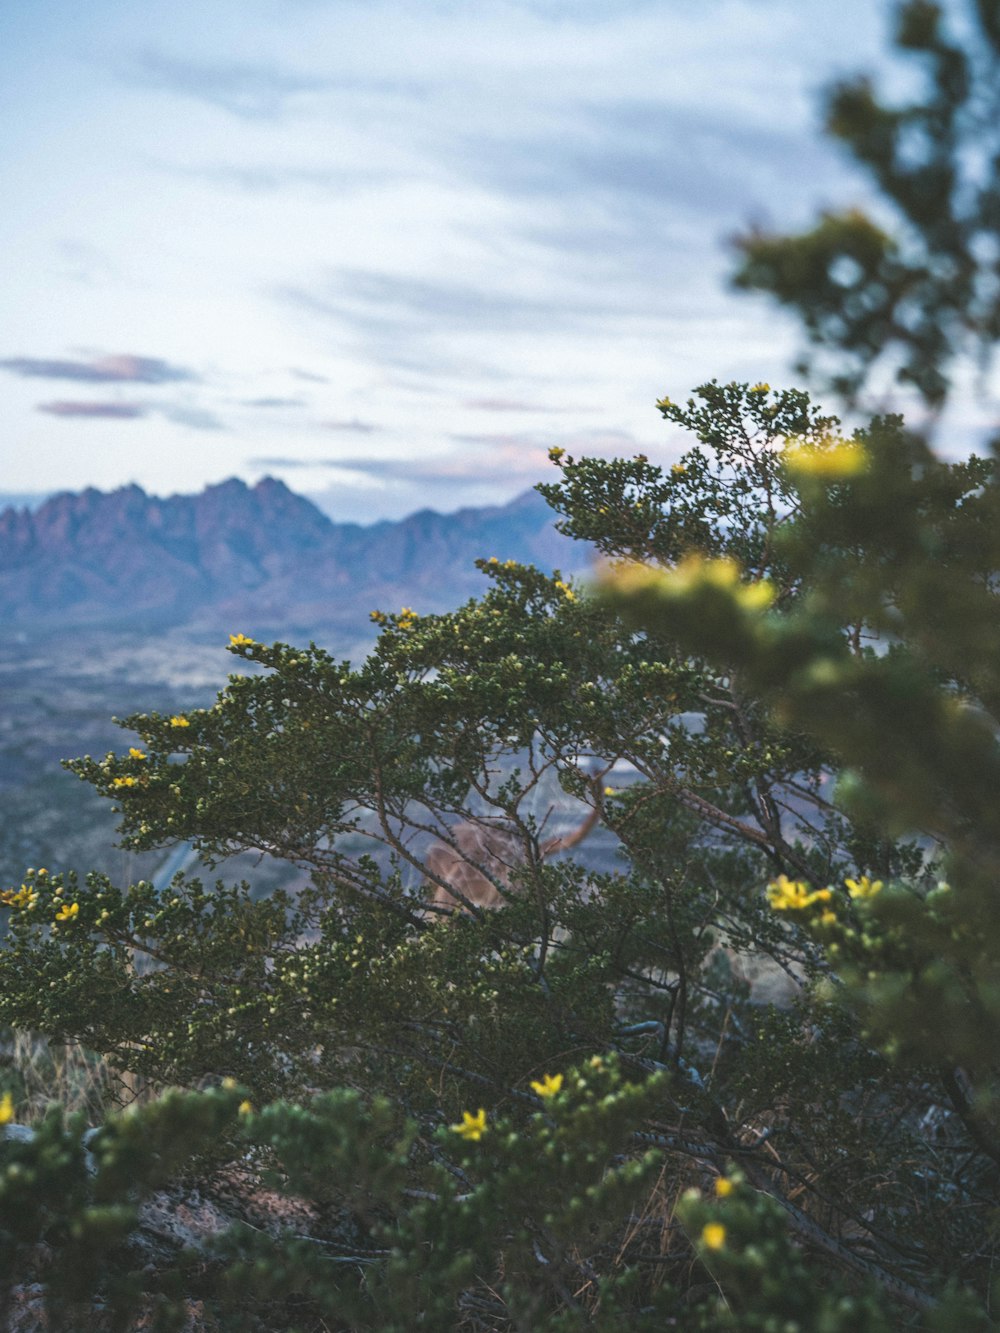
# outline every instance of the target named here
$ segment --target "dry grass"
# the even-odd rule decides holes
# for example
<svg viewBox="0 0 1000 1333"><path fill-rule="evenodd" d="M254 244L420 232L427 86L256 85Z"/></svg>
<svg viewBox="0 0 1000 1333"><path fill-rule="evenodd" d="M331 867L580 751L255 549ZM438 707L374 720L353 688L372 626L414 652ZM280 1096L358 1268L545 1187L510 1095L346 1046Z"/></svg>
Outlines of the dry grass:
<svg viewBox="0 0 1000 1333"><path fill-rule="evenodd" d="M57 1044L35 1034L17 1031L0 1033L0 1089L12 1093L16 1122L30 1125L40 1121L51 1104L56 1103L68 1113L83 1112L89 1125L101 1124L112 1112L125 1106L151 1100L156 1091L135 1075L116 1071L100 1056L76 1044Z"/></svg>

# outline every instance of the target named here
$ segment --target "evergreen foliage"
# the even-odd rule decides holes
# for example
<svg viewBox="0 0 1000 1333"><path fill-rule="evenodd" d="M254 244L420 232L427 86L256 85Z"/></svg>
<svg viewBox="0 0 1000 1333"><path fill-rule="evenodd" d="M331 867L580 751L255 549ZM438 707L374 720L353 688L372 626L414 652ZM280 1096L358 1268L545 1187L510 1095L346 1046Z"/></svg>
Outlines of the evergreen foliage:
<svg viewBox="0 0 1000 1333"><path fill-rule="evenodd" d="M211 868L237 850L267 853L301 869L299 888L258 899L249 886L187 878L125 886L37 869L0 896L9 929L0 949L0 1024L79 1044L166 1092L92 1129L55 1107L31 1137L15 1131L21 1091L9 1077L0 1104L0 1302L40 1283L53 1327L278 1330L518 1329L978 1330L993 1326L1000 1145L1000 815L999 488L994 458L944 463L896 417L882 415L848 437L800 391L713 382L659 411L692 442L674 467L551 453L558 479L540 488L569 536L594 544L606 561L595 591L533 568L484 558L487 592L447 615L374 612L380 639L364 663L234 633L229 650L262 670L233 678L210 709L125 718L136 743L69 767L119 808L123 845L145 852L186 840ZM928 87L907 107L886 108L868 83L844 84L830 99L830 127L870 169L901 223L892 234L861 213L828 217L804 237L748 237L741 280L794 306L814 340L834 353L837 389L853 396L882 356L934 406L943 401L954 356L996 338L996 0L975 0L964 26L923 0L899 7L898 46L923 60ZM183 1251L150 1256L147 1208L239 1180L259 1196L304 1209L263 1227L241 1218ZM508 831L519 851L511 863L482 859L504 906L485 911L429 867L428 850L468 820ZM614 869L588 870L585 856L547 858L547 840L595 810L619 849ZM457 891L461 911L434 906L442 889Z"/></svg>
<svg viewBox="0 0 1000 1333"><path fill-rule="evenodd" d="M110 1120L82 1153L79 1126L53 1113L32 1143L7 1142L0 1184L8 1285L41 1239L74 1283L49 1282L53 1314L94 1298L177 1322L186 1307L166 1274L135 1273L140 1198L169 1178L210 1180L238 1168L313 1209L308 1235L236 1228L185 1260L183 1299L203 1302L205 1326L273 1328L792 1328L987 1327L993 1267L992 1196L997 1174L997 942L990 912L997 868L997 491L992 461L941 464L892 417L844 441L801 392L713 383L660 411L696 441L675 467L554 455L559 479L544 488L568 533L594 542L609 560L598 596L527 567L484 559L488 592L449 615L381 614L378 646L358 668L324 653L234 635L229 650L266 670L232 679L213 707L178 717L148 713L124 720L138 743L70 767L119 806L124 844L144 850L186 838L210 861L236 850L262 850L302 867L302 890L255 901L247 885L116 885L37 870L4 896L11 920L0 960L0 1022L86 1045L158 1085L191 1089ZM433 909L425 859L432 837L448 842L457 819L502 817L523 848L516 874L486 863L506 904L499 911ZM621 847L618 870L588 874L580 860L542 857L555 806L570 821L595 806ZM790 976L779 1005L764 989Z"/></svg>
<svg viewBox="0 0 1000 1333"><path fill-rule="evenodd" d="M743 259L734 277L738 287L765 292L796 312L820 354L816 365L807 357L799 369L823 371L836 392L853 399L877 365L915 388L931 407L940 407L949 391L954 362L971 352L985 357L1000 333L1000 287L997 276L1000 253L1000 4L995 0L907 0L895 6L894 45L922 86L909 98L891 104L867 75L840 82L826 93L826 129L864 170L877 189L874 206L825 212L810 229L794 235L755 229L738 240Z"/></svg>

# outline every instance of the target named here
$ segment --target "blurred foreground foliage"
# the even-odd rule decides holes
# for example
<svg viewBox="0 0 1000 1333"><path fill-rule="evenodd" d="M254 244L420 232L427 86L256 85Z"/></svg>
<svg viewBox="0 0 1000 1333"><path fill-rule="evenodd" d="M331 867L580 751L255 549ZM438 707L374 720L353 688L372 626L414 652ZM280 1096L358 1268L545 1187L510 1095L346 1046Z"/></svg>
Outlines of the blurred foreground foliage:
<svg viewBox="0 0 1000 1333"><path fill-rule="evenodd" d="M110 1118L93 1133L55 1108L34 1134L0 1142L0 1279L11 1299L35 1280L63 1326L191 1326L250 1329L971 1329L991 1327L1000 1157L1000 928L997 924L1000 661L998 488L993 460L942 463L894 417L880 418L848 439L801 392L712 383L660 412L695 441L674 467L553 455L559 478L542 488L568 534L595 544L606 563L594 594L532 568L485 558L486 593L449 615L379 614L380 640L358 667L308 649L233 636L230 651L267 669L232 680L210 709L126 718L136 744L69 766L119 807L124 846L147 851L184 839L210 864L240 850L268 853L300 868L300 887L256 900L247 885L115 883L36 869L3 895L10 928L0 954L0 1023L102 1053L116 1070L172 1092ZM286 1226L237 1222L157 1262L142 1245L149 1200L220 1189L237 1175L266 1197L305 1208ZM434 909L427 850L467 822L509 833L515 858L473 857L505 900L500 911ZM611 871L543 852L596 808L619 850ZM12 1082L0 1119L17 1114L19 1090Z"/></svg>

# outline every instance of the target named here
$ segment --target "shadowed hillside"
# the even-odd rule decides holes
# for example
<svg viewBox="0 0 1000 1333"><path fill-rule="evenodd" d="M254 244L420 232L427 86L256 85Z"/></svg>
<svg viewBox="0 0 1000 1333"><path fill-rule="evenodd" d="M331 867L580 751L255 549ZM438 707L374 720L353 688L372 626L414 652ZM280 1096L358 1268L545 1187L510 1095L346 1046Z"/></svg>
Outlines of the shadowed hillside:
<svg viewBox="0 0 1000 1333"><path fill-rule="evenodd" d="M156 629L181 626L207 630L237 627L261 637L356 636L365 628L370 609L412 603L424 612L448 609L483 587L474 559L495 555L551 567L580 561L580 548L555 532L551 512L541 498L530 492L502 507L462 510L447 516L427 509L400 521L364 526L334 522L279 481L268 478L251 487L234 478L192 496L152 497L135 485L108 494L93 490L55 495L34 511L10 508L0 514L0 618L11 629L45 626Z"/></svg>

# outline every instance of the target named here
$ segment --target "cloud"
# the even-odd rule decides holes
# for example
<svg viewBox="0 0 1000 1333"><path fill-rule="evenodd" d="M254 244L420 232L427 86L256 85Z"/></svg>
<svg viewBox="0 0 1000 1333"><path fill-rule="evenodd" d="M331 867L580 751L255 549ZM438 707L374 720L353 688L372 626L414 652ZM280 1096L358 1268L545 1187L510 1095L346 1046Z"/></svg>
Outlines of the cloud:
<svg viewBox="0 0 1000 1333"><path fill-rule="evenodd" d="M291 469L310 467L336 466L334 460L319 460L307 458L299 458L287 456L261 456L247 459L247 467L256 469L260 468Z"/></svg>
<svg viewBox="0 0 1000 1333"><path fill-rule="evenodd" d="M327 430L339 432L349 432L365 434L375 433L379 428L373 424L356 419L349 420L330 420L321 422L320 425Z"/></svg>
<svg viewBox="0 0 1000 1333"><path fill-rule="evenodd" d="M265 397L242 401L242 406L265 409L279 409L295 407L304 405L305 400L298 398Z"/></svg>
<svg viewBox="0 0 1000 1333"><path fill-rule="evenodd" d="M160 414L176 424L192 429L213 431L226 429L224 423L213 413L207 410L195 407L159 404L155 408Z"/></svg>
<svg viewBox="0 0 1000 1333"><path fill-rule="evenodd" d="M60 401L38 404L37 410L53 415L63 417L118 419L132 419L144 417L147 409L134 404L98 402Z"/></svg>
<svg viewBox="0 0 1000 1333"><path fill-rule="evenodd" d="M306 382L326 384L330 383L328 377L309 371L292 367L289 372L293 377Z"/></svg>
<svg viewBox="0 0 1000 1333"><path fill-rule="evenodd" d="M480 398L468 400L462 403L463 407L471 410L501 413L505 412L546 413L565 413L579 410L575 408L541 405L513 399L499 398Z"/></svg>
<svg viewBox="0 0 1000 1333"><path fill-rule="evenodd" d="M624 317L618 292L611 291L606 301L595 297L593 284L578 284L571 290L517 292L490 273L480 282L387 273L369 269L345 268L333 271L309 286L294 284L271 288L272 295L284 304L345 329L363 352L382 367L483 382L483 376L506 377L507 371L497 361L499 344L520 335L552 336L567 331L580 335L604 332Z"/></svg>
<svg viewBox="0 0 1000 1333"><path fill-rule="evenodd" d="M226 427L213 413L196 407L150 402L142 404L119 402L57 400L37 405L37 410L51 415L66 418L138 419L156 414L184 427L201 430L222 430Z"/></svg>
<svg viewBox="0 0 1000 1333"><path fill-rule="evenodd" d="M126 80L207 103L244 120L275 120L286 114L296 102L310 95L336 92L363 93L412 99L423 95L423 86L412 80L317 75L263 63L197 61L150 51L143 54L132 69L125 72Z"/></svg>
<svg viewBox="0 0 1000 1333"><path fill-rule="evenodd" d="M93 383L132 383L159 384L178 381L190 381L198 378L189 370L171 365L162 359L137 356L130 353L85 360L51 359L20 356L0 360L0 367L25 378L59 379Z"/></svg>
<svg viewBox="0 0 1000 1333"><path fill-rule="evenodd" d="M295 167L284 164L265 164L243 165L221 162L205 165L157 161L158 168L171 176L202 182L210 186L239 191L254 195L267 195L289 190L311 190L326 194L333 192L342 199L348 194L384 184L386 177L384 172L340 167Z"/></svg>

